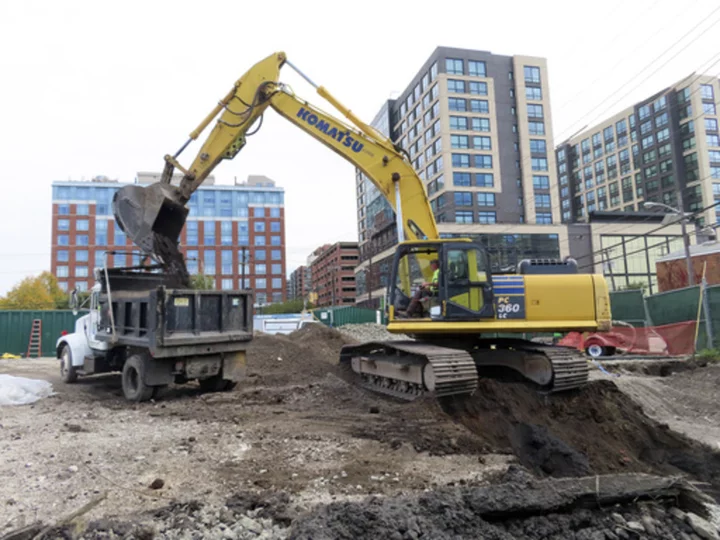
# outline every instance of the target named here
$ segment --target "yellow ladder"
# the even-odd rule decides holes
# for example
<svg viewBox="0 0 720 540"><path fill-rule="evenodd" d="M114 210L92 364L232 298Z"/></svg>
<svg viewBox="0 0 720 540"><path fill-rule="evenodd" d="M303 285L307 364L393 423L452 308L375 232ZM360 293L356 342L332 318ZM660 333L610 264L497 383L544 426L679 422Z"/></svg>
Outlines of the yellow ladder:
<svg viewBox="0 0 720 540"><path fill-rule="evenodd" d="M35 357L41 357L42 353L42 323L41 319L34 319L32 323L31 331L28 348L27 354L26 358L31 358L31 355L35 354Z"/></svg>

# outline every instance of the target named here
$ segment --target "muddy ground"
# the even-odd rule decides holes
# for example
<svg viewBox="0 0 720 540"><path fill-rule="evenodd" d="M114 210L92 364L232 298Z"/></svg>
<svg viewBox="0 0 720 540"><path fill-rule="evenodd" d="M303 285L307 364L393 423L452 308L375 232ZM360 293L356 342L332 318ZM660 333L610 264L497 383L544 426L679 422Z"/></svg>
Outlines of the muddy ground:
<svg viewBox="0 0 720 540"><path fill-rule="evenodd" d="M371 517L367 537L443 537L422 533L445 527L431 515L406 530L372 529L380 522L393 523L399 519L392 508L403 508L405 518L427 511L429 493L436 493L440 508L459 497L465 502L473 497L469 490L499 481L511 465L541 478L635 472L682 476L698 482L709 494L720 488L720 460L711 447L696 441L693 436L717 448L720 422L716 408L720 366L699 367L664 377L621 372L619 378L600 375L582 391L550 397L538 396L521 384L483 379L476 394L468 399L423 400L408 405L373 395L349 384L335 365L340 347L352 338L314 324L293 336L257 336L250 350L248 380L231 393L201 394L194 384L171 388L158 402L130 405L122 397L118 375L96 376L68 386L60 380L56 360L0 360L0 372L49 380L57 394L29 406L0 408L0 535L33 522L53 523L101 494L108 497L80 519L92 528L86 538L121 537L139 525L141 512L164 538L182 538L180 524L201 527L203 538L359 537L356 529L346 529L349 511ZM588 526L559 526L572 518L555 519L544 536L506 528L481 531L482 523L458 525L457 538L567 537L568 530L602 534L606 514L576 519ZM642 518L635 507L618 509L628 522ZM101 519L114 516L120 520L112 526ZM324 527L327 534L308 534ZM138 535L154 536L147 528Z"/></svg>

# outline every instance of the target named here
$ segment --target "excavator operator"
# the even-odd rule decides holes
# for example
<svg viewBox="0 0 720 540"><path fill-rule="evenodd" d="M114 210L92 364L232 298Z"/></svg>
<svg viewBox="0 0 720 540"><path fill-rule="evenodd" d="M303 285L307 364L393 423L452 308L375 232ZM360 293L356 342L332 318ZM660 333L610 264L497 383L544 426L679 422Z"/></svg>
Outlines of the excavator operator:
<svg viewBox="0 0 720 540"><path fill-rule="evenodd" d="M433 272L431 282L422 284L415 292L408 307L406 312L408 317L413 317L418 316L422 317L424 310L422 303L422 299L431 297L437 294L439 279L439 259L434 259L430 261L430 266Z"/></svg>

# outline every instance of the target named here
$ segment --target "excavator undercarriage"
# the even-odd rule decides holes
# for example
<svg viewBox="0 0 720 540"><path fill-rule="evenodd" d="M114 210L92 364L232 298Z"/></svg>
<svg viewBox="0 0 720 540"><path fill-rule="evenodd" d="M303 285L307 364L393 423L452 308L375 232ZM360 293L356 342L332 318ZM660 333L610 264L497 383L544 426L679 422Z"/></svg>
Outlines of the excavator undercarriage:
<svg viewBox="0 0 720 540"><path fill-rule="evenodd" d="M583 386L587 381L589 371L587 361L579 351L570 348L546 345L519 339L480 339L472 345L453 347L418 341L407 340L372 342L342 347L340 363L351 367L358 384L369 390L408 401L429 395L440 397L455 395L470 395L476 391L479 378L487 368L507 368L520 375L541 393L550 393L571 390Z"/></svg>

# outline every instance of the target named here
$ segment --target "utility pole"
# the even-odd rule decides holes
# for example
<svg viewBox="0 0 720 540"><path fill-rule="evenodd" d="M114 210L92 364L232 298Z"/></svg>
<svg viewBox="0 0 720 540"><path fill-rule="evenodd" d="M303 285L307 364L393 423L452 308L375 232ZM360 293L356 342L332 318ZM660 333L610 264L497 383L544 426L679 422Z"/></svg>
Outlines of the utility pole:
<svg viewBox="0 0 720 540"><path fill-rule="evenodd" d="M683 239L686 262L688 278L688 286L692 286L696 285L692 259L690 251L690 241L686 226L687 220L684 209L682 195L682 191L678 186L677 191L677 196L679 205L679 209L670 206L663 203L651 202L646 202L642 205L646 208L662 207L680 216L681 232Z"/></svg>

